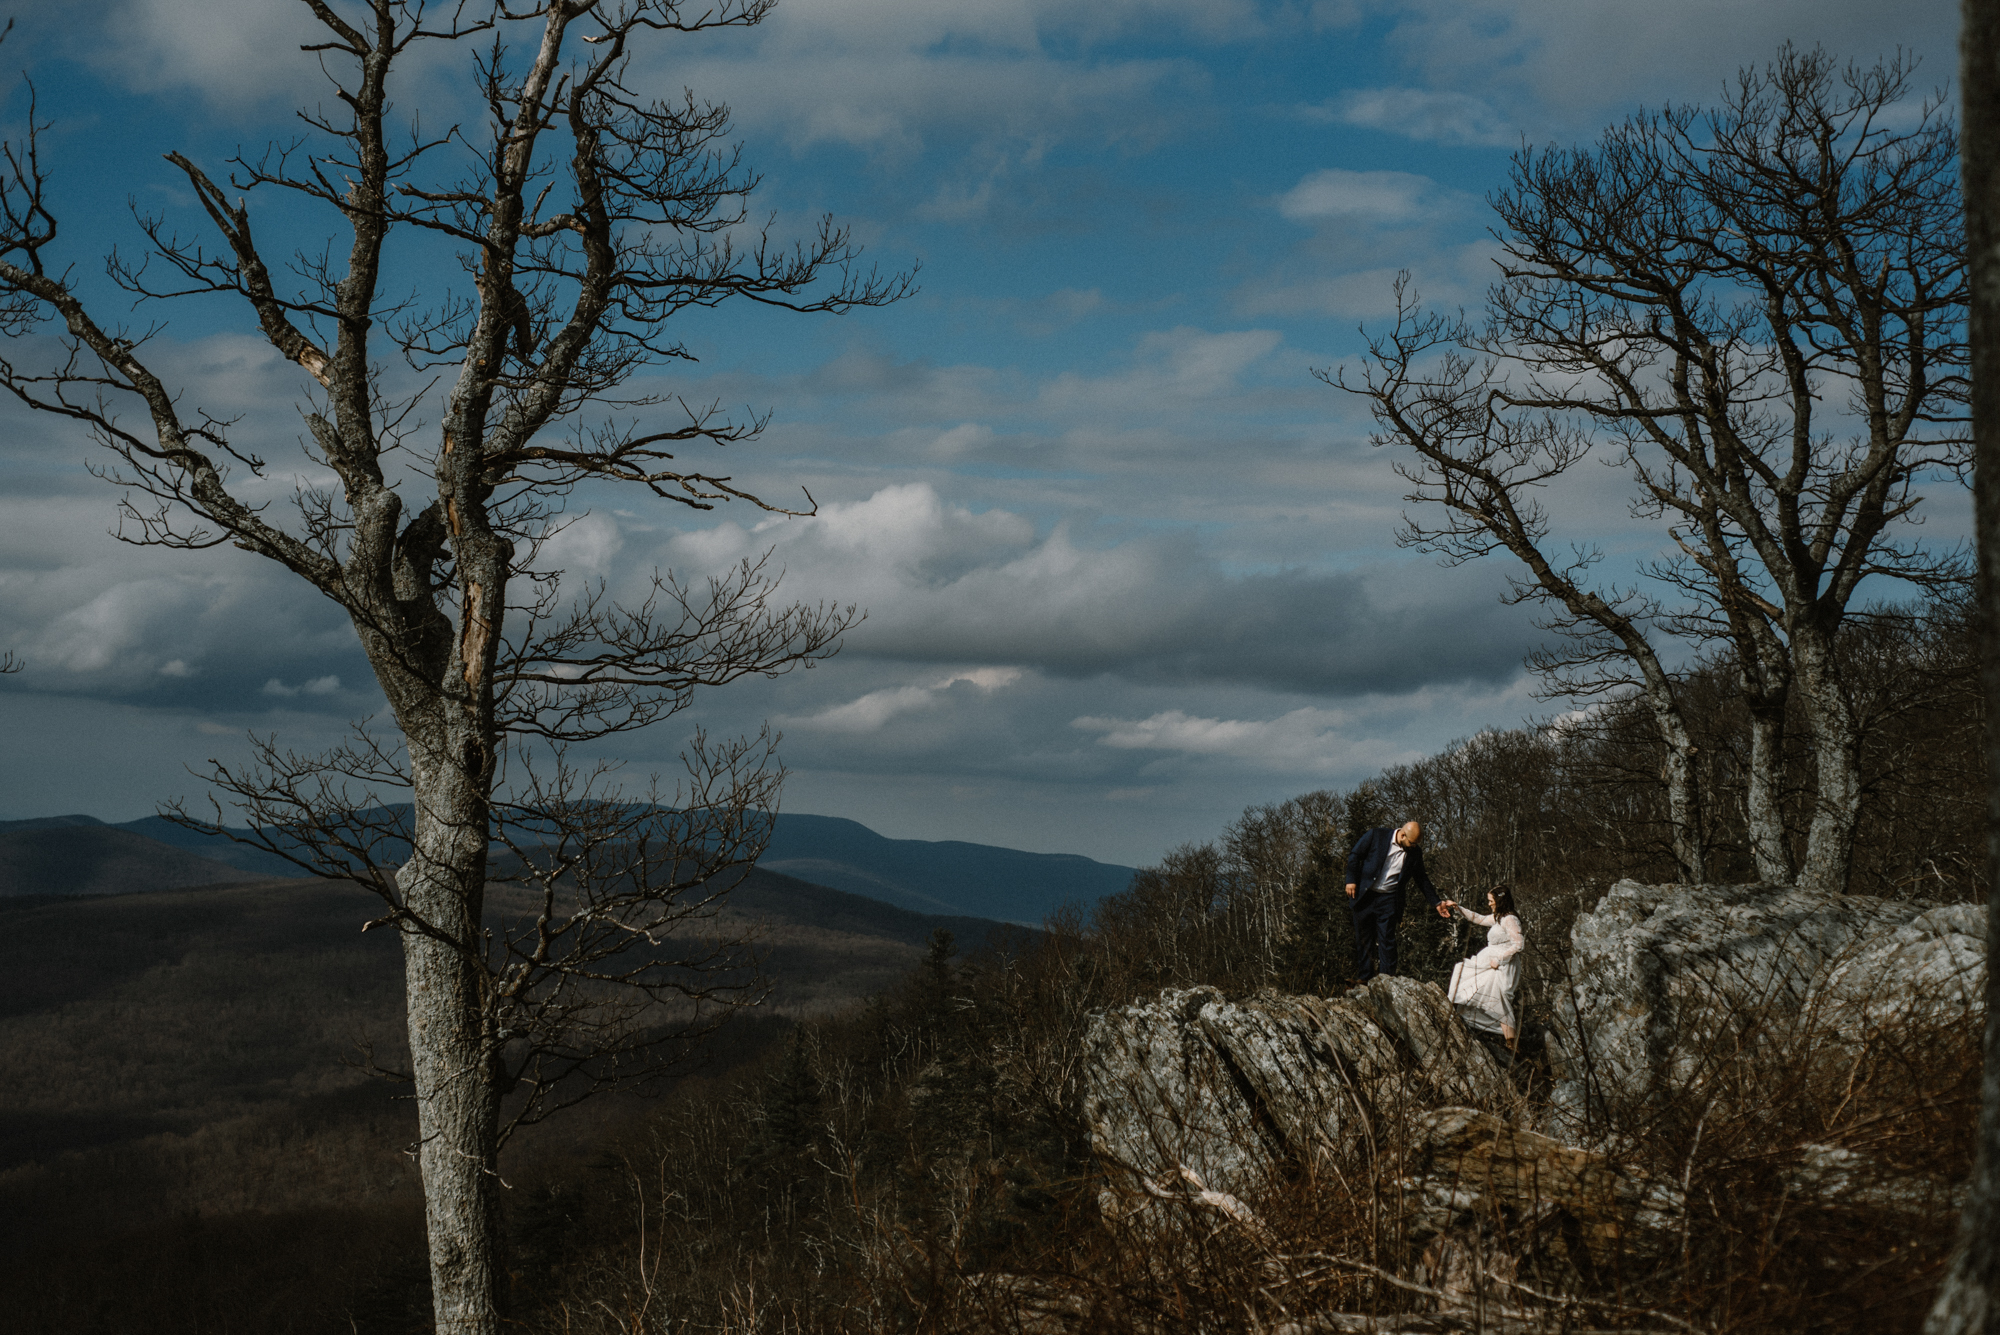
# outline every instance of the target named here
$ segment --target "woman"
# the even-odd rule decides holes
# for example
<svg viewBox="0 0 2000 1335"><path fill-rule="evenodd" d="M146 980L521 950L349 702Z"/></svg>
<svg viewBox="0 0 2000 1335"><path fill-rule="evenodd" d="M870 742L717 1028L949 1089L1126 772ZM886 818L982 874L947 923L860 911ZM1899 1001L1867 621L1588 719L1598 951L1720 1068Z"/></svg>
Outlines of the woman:
<svg viewBox="0 0 2000 1335"><path fill-rule="evenodd" d="M1477 955L1461 962L1454 971L1450 996L1460 1015L1471 1028L1491 1033L1496 1030L1511 1047L1519 1032L1516 1004L1520 972L1520 955L1526 942L1510 889L1502 885L1487 894L1491 916L1479 914L1460 904L1457 909L1468 921L1489 928L1488 943Z"/></svg>

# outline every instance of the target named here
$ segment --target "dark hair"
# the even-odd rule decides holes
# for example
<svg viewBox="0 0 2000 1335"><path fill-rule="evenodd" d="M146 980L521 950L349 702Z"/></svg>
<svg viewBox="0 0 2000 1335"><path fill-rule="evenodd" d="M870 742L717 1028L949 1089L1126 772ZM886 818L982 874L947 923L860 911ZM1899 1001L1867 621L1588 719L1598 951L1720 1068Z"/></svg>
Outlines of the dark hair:
<svg viewBox="0 0 2000 1335"><path fill-rule="evenodd" d="M1518 916L1511 889L1503 884L1492 888L1491 893L1494 900L1494 915L1496 919L1511 915Z"/></svg>

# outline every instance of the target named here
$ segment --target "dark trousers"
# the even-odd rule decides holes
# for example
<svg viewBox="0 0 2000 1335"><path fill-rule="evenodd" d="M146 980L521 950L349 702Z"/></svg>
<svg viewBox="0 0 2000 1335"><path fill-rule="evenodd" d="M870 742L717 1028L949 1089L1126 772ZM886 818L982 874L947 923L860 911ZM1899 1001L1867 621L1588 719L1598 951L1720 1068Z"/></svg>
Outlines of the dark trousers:
<svg viewBox="0 0 2000 1335"><path fill-rule="evenodd" d="M1356 943L1356 978L1364 983L1378 974L1395 974L1397 959L1397 932L1404 909L1403 895L1400 887L1389 892L1359 891L1353 905L1353 915Z"/></svg>

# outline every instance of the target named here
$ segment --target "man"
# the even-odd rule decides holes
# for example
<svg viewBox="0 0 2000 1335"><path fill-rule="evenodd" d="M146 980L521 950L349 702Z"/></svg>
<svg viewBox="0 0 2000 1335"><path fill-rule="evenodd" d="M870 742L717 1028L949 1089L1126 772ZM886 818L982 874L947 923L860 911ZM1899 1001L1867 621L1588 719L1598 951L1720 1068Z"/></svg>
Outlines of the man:
<svg viewBox="0 0 2000 1335"><path fill-rule="evenodd" d="M1370 829L1358 838L1348 856L1346 893L1354 902L1357 979L1365 983L1379 972L1392 975L1396 970L1396 934L1404 909L1403 887L1414 882L1440 917L1449 918L1454 902L1440 897L1425 870L1420 846L1421 826L1414 819L1393 830L1387 826Z"/></svg>

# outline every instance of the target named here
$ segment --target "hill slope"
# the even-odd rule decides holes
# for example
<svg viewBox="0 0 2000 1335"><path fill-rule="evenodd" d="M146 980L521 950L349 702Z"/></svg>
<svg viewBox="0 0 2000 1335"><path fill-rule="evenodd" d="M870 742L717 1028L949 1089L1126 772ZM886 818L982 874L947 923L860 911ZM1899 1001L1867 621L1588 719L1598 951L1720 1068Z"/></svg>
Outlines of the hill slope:
<svg viewBox="0 0 2000 1335"><path fill-rule="evenodd" d="M209 1124L282 1107L345 1106L376 1087L342 1063L368 1042L384 1062L397 1064L405 1042L401 959L394 933L359 931L380 903L351 883L265 880L118 896L17 897L0 905L0 926L12 963L0 973L0 1065L14 1072L0 1124L0 1170L69 1150L119 1143L164 1132L187 1135ZM921 960L933 932L944 927L966 947L978 947L1002 924L966 917L936 918L754 868L730 893L722 914L702 934L754 934L775 994L757 1015L786 1016L853 1001L893 986ZM525 911L527 901L496 886L493 919Z"/></svg>
<svg viewBox="0 0 2000 1335"><path fill-rule="evenodd" d="M366 1077L351 1064L364 1052L389 1067L406 1064L401 954L393 932L357 930L381 905L354 885L306 878L121 895L18 897L0 900L0 936L10 947L0 978L0 1065L10 1073L0 1115L0 1298L9 1330L47 1332L159 1330L402 1331L430 1327L420 1199L411 1157L417 1129L404 1086ZM733 935L755 926L775 993L767 1004L731 1018L683 1079L702 1082L761 1059L792 1029L788 1018L892 989L911 976L939 926L975 947L999 924L963 918L937 919L756 868L731 893L721 918L704 931ZM650 1100L611 1094L521 1133L503 1159L511 1183L577 1183L610 1162L618 1144L645 1146ZM518 888L494 887L495 922L530 909ZM553 1198L523 1188L508 1207L523 1212Z"/></svg>

